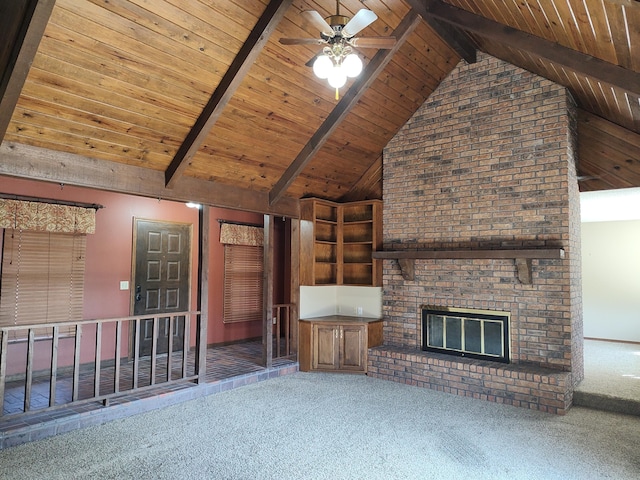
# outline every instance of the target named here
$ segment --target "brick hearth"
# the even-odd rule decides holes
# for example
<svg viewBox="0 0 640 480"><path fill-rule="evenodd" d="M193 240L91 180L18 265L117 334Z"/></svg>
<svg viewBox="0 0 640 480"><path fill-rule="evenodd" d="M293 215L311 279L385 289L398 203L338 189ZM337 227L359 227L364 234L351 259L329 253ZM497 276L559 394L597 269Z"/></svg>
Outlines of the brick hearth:
<svg viewBox="0 0 640 480"><path fill-rule="evenodd" d="M564 87L481 53L476 64L470 65L461 62L394 138L384 151L384 250L460 250L564 248L565 259L534 259L531 263L531 284L520 283L513 259L416 259L414 280L404 280L396 260L384 260L383 284L384 345L369 352L369 375L463 395L562 414L571 406L573 388L583 377L579 196L575 167L575 104ZM421 351L421 305L504 311L511 314L511 363L506 365Z"/></svg>
<svg viewBox="0 0 640 480"><path fill-rule="evenodd" d="M558 414L564 414L571 403L572 391L570 387L571 373L547 369L533 365L513 364L505 365L492 362L465 358L458 358L443 354L423 352L411 352L405 348L388 346L369 349L369 376L463 396Z"/></svg>

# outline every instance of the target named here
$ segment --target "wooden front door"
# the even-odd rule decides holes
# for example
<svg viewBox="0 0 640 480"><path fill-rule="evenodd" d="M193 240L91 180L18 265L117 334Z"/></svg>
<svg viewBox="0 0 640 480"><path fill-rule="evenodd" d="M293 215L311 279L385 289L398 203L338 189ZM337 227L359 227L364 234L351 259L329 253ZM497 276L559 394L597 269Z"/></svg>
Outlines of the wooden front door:
<svg viewBox="0 0 640 480"><path fill-rule="evenodd" d="M191 224L168 223L139 219L134 219L134 257L133 314L138 315L167 313L188 311L190 298L191 236ZM157 344L157 353L167 353L171 331L172 335L172 351L182 350L184 335L184 316L172 317L160 317L157 326L158 337ZM141 321L140 332L140 355L151 355L153 338L153 319ZM173 317L173 326L169 323Z"/></svg>

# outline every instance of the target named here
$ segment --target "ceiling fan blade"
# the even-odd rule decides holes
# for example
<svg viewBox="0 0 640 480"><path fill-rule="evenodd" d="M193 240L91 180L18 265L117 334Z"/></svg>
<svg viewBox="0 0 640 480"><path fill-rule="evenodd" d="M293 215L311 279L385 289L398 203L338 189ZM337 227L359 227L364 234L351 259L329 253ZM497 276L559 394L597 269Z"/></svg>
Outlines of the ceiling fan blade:
<svg viewBox="0 0 640 480"><path fill-rule="evenodd" d="M306 67L313 67L313 65L318 56L323 52L318 52L318 53L309 59L305 64Z"/></svg>
<svg viewBox="0 0 640 480"><path fill-rule="evenodd" d="M385 36L387 37L359 37L353 38L349 40L349 44L354 47L359 48L391 49L395 46L397 42L395 37Z"/></svg>
<svg viewBox="0 0 640 480"><path fill-rule="evenodd" d="M327 22L317 11L310 10L306 10L301 12L301 14L308 22L312 24L323 34L328 37L334 37L335 33L331 26Z"/></svg>
<svg viewBox="0 0 640 480"><path fill-rule="evenodd" d="M304 38L279 38L279 42L284 45L319 45L327 43L324 39Z"/></svg>
<svg viewBox="0 0 640 480"><path fill-rule="evenodd" d="M375 21L378 17L373 11L365 9L360 9L356 14L342 29L342 36L346 38L350 38L369 25Z"/></svg>

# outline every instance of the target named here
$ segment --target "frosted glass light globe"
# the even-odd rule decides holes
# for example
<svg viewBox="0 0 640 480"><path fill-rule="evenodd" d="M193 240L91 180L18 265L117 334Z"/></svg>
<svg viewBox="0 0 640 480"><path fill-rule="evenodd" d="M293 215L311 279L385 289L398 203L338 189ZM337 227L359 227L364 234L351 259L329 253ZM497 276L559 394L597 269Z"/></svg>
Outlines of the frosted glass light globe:
<svg viewBox="0 0 640 480"><path fill-rule="evenodd" d="M328 82L330 86L337 89L343 87L346 83L347 79L347 75L345 74L344 70L340 65L336 65L332 70L328 78Z"/></svg>
<svg viewBox="0 0 640 480"><path fill-rule="evenodd" d="M345 72L347 76L352 78L358 76L361 72L363 68L363 64L362 61L358 55L352 53L346 56L344 60L342 65Z"/></svg>
<svg viewBox="0 0 640 480"><path fill-rule="evenodd" d="M314 73L318 78L323 79L328 78L333 69L333 63L329 57L325 55L321 55L316 58L313 64L313 69Z"/></svg>

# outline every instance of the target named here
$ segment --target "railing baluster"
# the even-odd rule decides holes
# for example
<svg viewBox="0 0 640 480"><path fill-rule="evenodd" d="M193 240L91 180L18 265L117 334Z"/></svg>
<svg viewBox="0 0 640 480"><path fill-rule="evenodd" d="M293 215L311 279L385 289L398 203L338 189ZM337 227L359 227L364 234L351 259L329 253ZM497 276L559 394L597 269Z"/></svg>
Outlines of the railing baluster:
<svg viewBox="0 0 640 480"><path fill-rule="evenodd" d="M102 333L102 323L98 322L96 325L96 336L95 355L94 378L94 396L97 397L100 395L100 385L101 363L101 355Z"/></svg>
<svg viewBox="0 0 640 480"><path fill-rule="evenodd" d="M72 391L72 401L77 401L79 396L80 365L81 336L82 332L82 325L77 323L76 328L75 336L74 353L73 380Z"/></svg>
<svg viewBox="0 0 640 480"><path fill-rule="evenodd" d="M134 390L138 388L139 361L140 339L140 325L141 321L140 318L136 318L135 323L134 346L133 371L133 382L132 389Z"/></svg>
<svg viewBox="0 0 640 480"><path fill-rule="evenodd" d="M156 363L157 347L158 331L158 327L159 317L154 315L153 319L152 342L151 362L150 367L150 385L155 385Z"/></svg>
<svg viewBox="0 0 640 480"><path fill-rule="evenodd" d="M118 320L116 324L116 335L115 344L114 361L115 365L114 370L114 394L119 392L121 368L120 358L120 354L122 335L122 321Z"/></svg>
<svg viewBox="0 0 640 480"><path fill-rule="evenodd" d="M276 353L275 357L280 357L281 351L281 341L280 337L281 333L281 307L277 307L276 310L276 330L275 334L276 338Z"/></svg>
<svg viewBox="0 0 640 480"><path fill-rule="evenodd" d="M28 412L30 409L32 387L33 373L34 342L35 338L35 330L31 328L28 331L28 346L27 350L26 373L25 387L24 398L24 412Z"/></svg>
<svg viewBox="0 0 640 480"><path fill-rule="evenodd" d="M285 355L288 356L291 354L290 349L291 349L290 342L290 335L291 309L290 305L286 305L285 308L286 317L285 326Z"/></svg>
<svg viewBox="0 0 640 480"><path fill-rule="evenodd" d="M59 337L59 326L55 325L53 329L51 360L50 385L49 394L49 406L51 407L55 405L56 396L57 376L58 351Z"/></svg>
<svg viewBox="0 0 640 480"><path fill-rule="evenodd" d="M174 333L173 322L174 318L170 315L169 320L168 345L167 360L167 373L166 377L167 381L171 380L172 357L173 347L173 331ZM178 316L175 316L175 321L178 322Z"/></svg>
<svg viewBox="0 0 640 480"><path fill-rule="evenodd" d="M4 399L6 376L6 369L8 342L8 337L9 335L7 330L2 329L0 332L1 337L0 356L0 418L4 413Z"/></svg>
<svg viewBox="0 0 640 480"><path fill-rule="evenodd" d="M276 326L274 335L276 343L276 350L275 357L283 356L281 350L281 336L282 330L284 327L285 339L285 351L284 356L289 356L291 353L291 310L292 304L277 304L272 307L274 307L276 319Z"/></svg>
<svg viewBox="0 0 640 480"><path fill-rule="evenodd" d="M190 341L191 314L186 314L184 318L183 344L182 361L182 378L188 377L188 356Z"/></svg>

